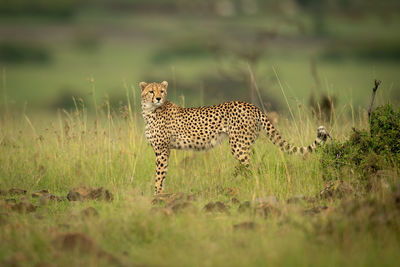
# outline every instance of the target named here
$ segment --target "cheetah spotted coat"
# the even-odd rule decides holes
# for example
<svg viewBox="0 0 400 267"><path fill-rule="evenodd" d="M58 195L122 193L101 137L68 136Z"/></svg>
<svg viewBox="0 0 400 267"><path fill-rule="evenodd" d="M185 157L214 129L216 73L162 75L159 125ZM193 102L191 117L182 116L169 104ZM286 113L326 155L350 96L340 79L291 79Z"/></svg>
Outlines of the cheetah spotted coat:
<svg viewBox="0 0 400 267"><path fill-rule="evenodd" d="M249 157L250 147L258 136L261 129L265 131L270 140L284 151L290 153L305 154L313 151L317 146L325 141L329 135L323 126L318 127L317 137L313 143L307 147L301 147L293 146L283 139L264 113L254 105L243 102L227 102L219 105L195 108L182 108L166 99L168 82L158 83L140 83L142 102L142 113L146 126L146 136L155 153L156 159L156 169L155 194L163 193L163 185L167 172L170 149L183 149L204 150L209 149L220 143L224 138L228 137L232 154L242 164L247 167L249 163Z"/></svg>

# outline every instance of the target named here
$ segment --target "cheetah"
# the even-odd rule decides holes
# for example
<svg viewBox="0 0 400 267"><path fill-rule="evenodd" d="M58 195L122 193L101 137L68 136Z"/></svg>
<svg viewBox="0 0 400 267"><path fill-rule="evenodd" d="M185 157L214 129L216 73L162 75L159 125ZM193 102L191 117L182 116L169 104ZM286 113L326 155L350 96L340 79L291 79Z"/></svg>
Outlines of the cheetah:
<svg viewBox="0 0 400 267"><path fill-rule="evenodd" d="M316 147L326 141L329 135L325 127L321 126L317 129L317 137L313 143L306 147L293 146L283 139L265 114L257 107L249 103L236 101L223 103L218 105L193 108L183 108L167 100L167 92L168 82L164 81L160 83L151 83L141 82L139 86L141 90L141 99L142 113L145 123L145 134L155 153L156 161L155 195L163 192L163 187L168 168L168 161L171 149L181 149L204 150L214 147L228 137L231 151L234 157L245 167L249 166L249 157L250 147L255 141L261 129L265 131L270 140L284 151L289 153L304 154L313 152Z"/></svg>

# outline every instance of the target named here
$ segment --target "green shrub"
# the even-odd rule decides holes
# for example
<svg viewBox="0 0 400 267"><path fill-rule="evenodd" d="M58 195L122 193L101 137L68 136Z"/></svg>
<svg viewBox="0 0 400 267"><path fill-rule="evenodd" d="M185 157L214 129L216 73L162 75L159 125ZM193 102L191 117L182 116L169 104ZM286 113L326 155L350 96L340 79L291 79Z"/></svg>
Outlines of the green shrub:
<svg viewBox="0 0 400 267"><path fill-rule="evenodd" d="M396 111L390 104L386 104L377 108L371 115L370 122L370 130L358 130L354 129L348 139L343 142L333 142L325 146L323 150L322 164L324 179L331 180L342 179L346 177L351 179L366 180L375 175L381 170L395 169L400 164L400 109Z"/></svg>
<svg viewBox="0 0 400 267"><path fill-rule="evenodd" d="M39 46L35 44L31 44L15 43L5 42L7 43L0 43L0 61L12 63L22 63L29 62L44 63L50 61L50 53L46 48Z"/></svg>

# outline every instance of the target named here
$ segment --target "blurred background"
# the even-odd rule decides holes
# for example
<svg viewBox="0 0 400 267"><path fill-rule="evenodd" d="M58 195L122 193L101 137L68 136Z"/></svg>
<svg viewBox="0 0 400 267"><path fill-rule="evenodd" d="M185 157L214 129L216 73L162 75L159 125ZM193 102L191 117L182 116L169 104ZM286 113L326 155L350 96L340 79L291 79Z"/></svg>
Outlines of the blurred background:
<svg viewBox="0 0 400 267"><path fill-rule="evenodd" d="M74 107L73 96L84 101L89 110L93 110L94 99L98 105L108 100L116 111L125 104L127 91L131 98L136 91L136 103L139 95L138 82L143 81L169 81L169 99L186 106L210 104L231 100L242 100L265 106L267 110L283 112L287 109L284 91L290 105L306 105L313 109L335 105L351 105L355 108L368 106L374 78L382 80L381 93L396 104L400 99L400 1L394 0L150 0L0 0L0 36L1 106L18 111L53 112L60 108L69 110Z"/></svg>

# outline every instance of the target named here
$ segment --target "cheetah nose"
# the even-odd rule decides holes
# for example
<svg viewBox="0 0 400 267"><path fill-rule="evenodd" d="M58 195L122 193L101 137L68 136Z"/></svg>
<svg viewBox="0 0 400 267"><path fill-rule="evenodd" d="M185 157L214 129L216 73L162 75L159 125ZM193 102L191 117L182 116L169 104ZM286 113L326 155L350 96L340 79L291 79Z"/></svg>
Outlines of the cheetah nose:
<svg viewBox="0 0 400 267"><path fill-rule="evenodd" d="M161 97L156 97L156 100L159 101L161 100Z"/></svg>

